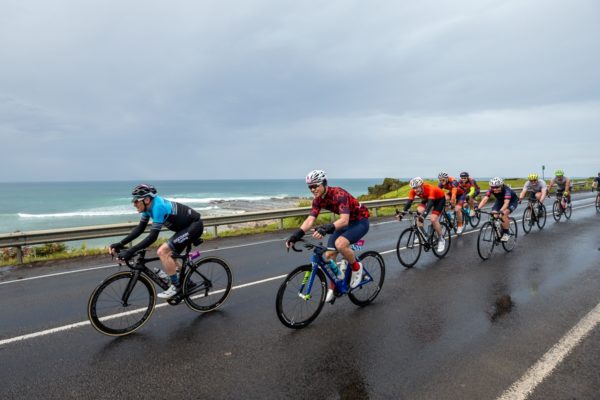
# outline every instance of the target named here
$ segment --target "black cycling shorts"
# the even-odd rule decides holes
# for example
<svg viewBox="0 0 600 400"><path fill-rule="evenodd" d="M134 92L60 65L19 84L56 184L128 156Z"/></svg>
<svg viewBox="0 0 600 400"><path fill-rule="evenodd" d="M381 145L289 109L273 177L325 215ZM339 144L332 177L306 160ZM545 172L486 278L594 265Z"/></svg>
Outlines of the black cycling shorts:
<svg viewBox="0 0 600 400"><path fill-rule="evenodd" d="M179 254L185 249L187 245L193 243L196 239L200 238L203 233L204 228L202 220L198 219L187 227L175 233L168 241L169 246L172 251Z"/></svg>

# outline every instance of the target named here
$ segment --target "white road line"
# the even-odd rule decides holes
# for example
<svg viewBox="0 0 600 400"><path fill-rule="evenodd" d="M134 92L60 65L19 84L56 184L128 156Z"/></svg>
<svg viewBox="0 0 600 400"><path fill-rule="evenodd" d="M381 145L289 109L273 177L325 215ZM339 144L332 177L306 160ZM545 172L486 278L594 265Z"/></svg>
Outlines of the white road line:
<svg viewBox="0 0 600 400"><path fill-rule="evenodd" d="M36 332L11 338L0 340L0 346L35 338L50 335L56 333L74 329L89 325L91 324L88 320L79 322L54 328ZM275 280L282 279L288 275L281 275L239 285L232 287L232 290L235 290L260 284ZM103 320L110 319L143 311L142 309L137 309L128 312L117 314L103 318ZM161 308L170 305L165 302L155 306L155 309Z"/></svg>
<svg viewBox="0 0 600 400"><path fill-rule="evenodd" d="M599 304L581 320L530 368L526 372L521 379L509 387L497 400L525 400L543 380L549 376L552 372L577 345L597 326L600 321L600 304Z"/></svg>

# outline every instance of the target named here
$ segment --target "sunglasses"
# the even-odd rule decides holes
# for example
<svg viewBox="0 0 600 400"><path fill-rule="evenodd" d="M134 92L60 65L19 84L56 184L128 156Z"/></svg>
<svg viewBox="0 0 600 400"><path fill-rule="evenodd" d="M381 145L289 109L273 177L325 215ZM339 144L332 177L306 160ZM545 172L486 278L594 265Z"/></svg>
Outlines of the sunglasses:
<svg viewBox="0 0 600 400"><path fill-rule="evenodd" d="M319 187L321 185L319 184L314 184L312 185L308 185L309 190L313 190Z"/></svg>
<svg viewBox="0 0 600 400"><path fill-rule="evenodd" d="M491 186L492 191L493 190L499 189L502 187L498 186Z"/></svg>

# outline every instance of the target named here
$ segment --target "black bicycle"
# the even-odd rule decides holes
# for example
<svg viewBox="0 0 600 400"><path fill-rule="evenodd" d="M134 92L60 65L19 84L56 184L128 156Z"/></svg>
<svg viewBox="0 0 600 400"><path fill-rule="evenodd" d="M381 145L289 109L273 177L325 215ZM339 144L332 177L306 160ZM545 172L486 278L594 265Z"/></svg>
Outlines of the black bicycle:
<svg viewBox="0 0 600 400"><path fill-rule="evenodd" d="M523 216L522 223L524 232L527 234L531 231L533 225L537 225L538 229L541 230L545 227L546 219L547 215L545 206L536 199L534 198L528 198L528 204L524 211Z"/></svg>
<svg viewBox="0 0 600 400"><path fill-rule="evenodd" d="M570 219L572 212L572 204L565 198L568 196L561 195L557 195L557 196L553 204L553 209L552 207L553 212L552 214L555 221L559 222L563 214L567 220ZM563 201L567 205L563 207Z"/></svg>
<svg viewBox="0 0 600 400"><path fill-rule="evenodd" d="M440 237L431 224L426 230L423 226L419 226L418 222L424 222L424 219L415 212L411 211L401 212L396 209L396 215L405 215L407 214L412 216L412 222L410 227L402 231L397 242L396 249L397 256L401 264L407 268L413 267L420 257L422 250L427 251L431 250L436 257L441 258L445 256L448 252L451 244L451 228L446 221L440 221L442 232L442 236L445 240L445 246L442 251L438 251L438 243Z"/></svg>
<svg viewBox="0 0 600 400"><path fill-rule="evenodd" d="M495 247L501 245L506 252L512 251L516 245L518 234L518 229L517 222L514 217L509 217L509 237L508 241L502 241L501 239L503 235L502 230L502 219L501 214L494 212L490 213L480 210L480 212L489 215L490 219L483 224L479 233L477 245L478 254L483 260L487 260L491 255Z"/></svg>
<svg viewBox="0 0 600 400"><path fill-rule="evenodd" d="M153 313L156 303L156 291L153 282L165 291L170 285L169 280L161 278L145 264L159 260L159 257L145 258L146 249L134 253L133 262L125 261L130 270L120 271L106 278L92 293L88 302L88 317L93 327L101 333L112 336L122 336L132 333L144 325ZM189 245L183 255L174 255L173 258L182 260L180 274L182 278L181 289L176 295L166 301L171 305L177 305L184 301L189 308L197 312L207 312L217 309L227 298L232 288L232 273L227 263L219 257L209 257L190 259L189 254L191 247Z"/></svg>
<svg viewBox="0 0 600 400"><path fill-rule="evenodd" d="M598 189L597 194L595 201L595 205L596 211L598 213L600 213L600 189L599 191Z"/></svg>

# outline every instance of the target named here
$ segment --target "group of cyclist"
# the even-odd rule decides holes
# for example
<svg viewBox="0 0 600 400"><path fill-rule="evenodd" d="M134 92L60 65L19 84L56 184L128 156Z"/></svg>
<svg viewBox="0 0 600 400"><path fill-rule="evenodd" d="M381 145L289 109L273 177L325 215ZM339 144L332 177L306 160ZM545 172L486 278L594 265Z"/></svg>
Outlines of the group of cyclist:
<svg viewBox="0 0 600 400"><path fill-rule="evenodd" d="M489 188L477 206L474 198L480 194L478 183L466 172L461 172L459 181L445 172L439 172L437 185L425 183L421 177L412 178L409 183L410 189L404 211L408 211L417 196L421 200L416 212L422 217L429 215L433 227L439 236L438 251L443 252L445 244L439 219L448 201L455 209L458 225L457 233L461 234L464 228L463 207L465 201L469 206L471 216L475 216L475 210L484 206L493 195L495 199L491 212L501 215L503 224L502 241L509 241L509 216L528 193L541 204L552 187L557 186L557 195L566 203L570 202L571 181L558 169L549 186L534 173L530 174L519 196L499 177L490 178ZM172 255L180 253L189 245L199 239L203 232L203 224L200 214L188 206L159 197L153 185L139 184L132 191L132 203L141 216L139 224L122 240L109 246L109 252L123 260L129 260L139 250L146 248L156 241L163 226L176 233L159 247L157 253L172 283L168 289L157 296L168 300L181 290L177 269L178 265ZM369 232L369 210L343 188L328 185L326 172L313 169L306 177L306 183L313 196L311 213L284 243L288 249L301 239L313 227L321 210L325 209L340 216L336 221L317 227L311 235L318 240L329 234L328 246L331 250L324 254L325 261L334 260L337 252L341 253L352 270L350 288L356 287L362 280L363 266L355 257L351 247ZM129 248L124 247L144 232L151 219L152 223L149 235L139 243ZM600 189L600 172L593 182L593 188ZM331 287L328 292L328 302L333 294ZM402 220L402 213L396 217ZM419 223L424 224L421 217Z"/></svg>

